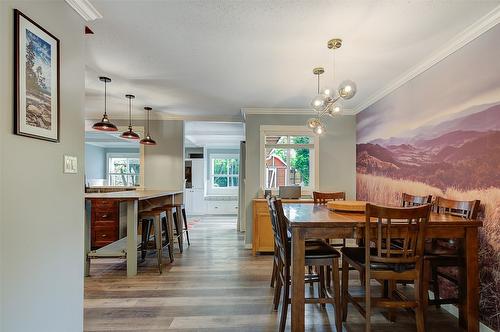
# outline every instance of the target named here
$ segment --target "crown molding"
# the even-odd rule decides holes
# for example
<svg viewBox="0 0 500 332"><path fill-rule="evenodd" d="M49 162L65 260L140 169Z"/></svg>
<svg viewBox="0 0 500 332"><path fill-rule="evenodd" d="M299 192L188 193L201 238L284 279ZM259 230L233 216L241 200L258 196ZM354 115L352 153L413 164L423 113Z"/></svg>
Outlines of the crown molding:
<svg viewBox="0 0 500 332"><path fill-rule="evenodd" d="M90 2L89 0L65 0L67 4L71 6L85 21L92 21L97 19L101 19L103 17L97 10Z"/></svg>
<svg viewBox="0 0 500 332"><path fill-rule="evenodd" d="M247 115L311 115L312 117L314 111L313 109L303 108L241 108L241 113L244 120L246 120ZM350 109L344 109L342 112L343 115L354 115L355 113Z"/></svg>
<svg viewBox="0 0 500 332"><path fill-rule="evenodd" d="M419 75L446 58L498 24L500 23L500 5L465 29L449 42L435 52L429 57L405 73L382 89L377 91L363 102L354 108L353 114L359 113L397 89L412 79Z"/></svg>

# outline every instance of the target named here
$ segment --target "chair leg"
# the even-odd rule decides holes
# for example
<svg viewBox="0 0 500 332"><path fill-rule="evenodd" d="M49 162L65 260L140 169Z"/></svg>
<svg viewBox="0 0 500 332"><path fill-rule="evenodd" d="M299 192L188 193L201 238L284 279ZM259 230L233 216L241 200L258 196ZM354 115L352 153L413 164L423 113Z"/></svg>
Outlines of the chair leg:
<svg viewBox="0 0 500 332"><path fill-rule="evenodd" d="M330 265L326 266L325 279L326 286L327 288L331 287L331 281L332 269Z"/></svg>
<svg viewBox="0 0 500 332"><path fill-rule="evenodd" d="M143 219L141 222L142 233L141 238L141 257L142 261L144 261L146 256L147 251L146 251L149 240L150 231L151 225L151 221L147 219Z"/></svg>
<svg viewBox="0 0 500 332"><path fill-rule="evenodd" d="M189 247L190 245L189 233L187 220L185 208L182 208L182 214L184 225L184 227L186 235L186 239Z"/></svg>
<svg viewBox="0 0 500 332"><path fill-rule="evenodd" d="M275 311L277 311L279 306L281 293L282 285L283 287L282 280L282 266L281 262L278 262L275 280L276 284L275 285L273 300L273 307Z"/></svg>
<svg viewBox="0 0 500 332"><path fill-rule="evenodd" d="M289 300L289 292L290 286L288 282L290 278L290 267L285 265L284 270L284 280L283 291L282 306L282 310L280 320L279 332L283 332L285 331L287 315Z"/></svg>
<svg viewBox="0 0 500 332"><path fill-rule="evenodd" d="M436 308L440 308L440 300L439 283L437 270L437 266L433 263L431 262L432 279L434 296L434 300Z"/></svg>
<svg viewBox="0 0 500 332"><path fill-rule="evenodd" d="M422 282L422 278L420 278L414 281L415 299L416 297L418 304L417 308L415 308L415 316L416 322L417 332L424 332L425 330L425 324L424 309L422 301L422 297L425 296L422 291L423 291Z"/></svg>
<svg viewBox="0 0 500 332"><path fill-rule="evenodd" d="M365 319L365 331L367 332L371 332L371 311L372 313L371 304L371 292L370 277L365 274L363 274L363 278L365 283L365 314L366 312Z"/></svg>
<svg viewBox="0 0 500 332"><path fill-rule="evenodd" d="M162 232L161 221L159 216L155 216L154 221L155 238L157 255L158 267L159 272L161 275L162 271Z"/></svg>
<svg viewBox="0 0 500 332"><path fill-rule="evenodd" d="M387 283L387 296L389 299L393 299L394 297L394 292L396 289L396 282L393 280L388 280ZM393 309L389 308L388 317L388 318L391 322L395 322L396 320L396 315Z"/></svg>
<svg viewBox="0 0 500 332"><path fill-rule="evenodd" d="M324 298L326 297L325 292L325 270L324 266L320 266L319 269L319 274L318 293L318 298ZM322 303L320 304L321 308L325 308L326 307L325 303Z"/></svg>
<svg viewBox="0 0 500 332"><path fill-rule="evenodd" d="M278 255L276 245L274 249L273 266L272 274L271 278L270 287L273 288L275 284L277 275L277 262L276 260L278 256L276 255Z"/></svg>
<svg viewBox="0 0 500 332"><path fill-rule="evenodd" d="M168 214L163 218L162 219L162 224L165 235L165 243L167 246L168 251L169 255L170 263L172 263L174 259L173 254L173 245L171 245L170 238L169 225L168 218Z"/></svg>
<svg viewBox="0 0 500 332"><path fill-rule="evenodd" d="M342 314L340 290L340 285L339 266L339 262L338 258L334 258L332 264L331 275L333 283L334 301L335 321L336 327L336 331L341 332L342 330Z"/></svg>
<svg viewBox="0 0 500 332"><path fill-rule="evenodd" d="M342 262L342 299L341 297L342 303L342 321L346 322L348 310L347 312L348 304L348 294L349 272L349 266L348 262L344 259Z"/></svg>

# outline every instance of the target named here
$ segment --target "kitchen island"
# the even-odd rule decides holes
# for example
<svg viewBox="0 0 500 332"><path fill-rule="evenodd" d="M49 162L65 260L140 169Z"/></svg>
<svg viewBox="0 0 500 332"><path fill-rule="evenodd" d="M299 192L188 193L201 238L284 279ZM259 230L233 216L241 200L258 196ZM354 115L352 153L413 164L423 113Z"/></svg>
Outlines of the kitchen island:
<svg viewBox="0 0 500 332"><path fill-rule="evenodd" d="M138 239L137 229L139 212L162 206L168 204L183 203L183 190L151 190L144 189L138 190L98 193L86 193L85 196L85 255L85 275L89 276L90 262L90 258L122 257L127 259L127 276L135 276L137 273L137 247L140 242ZM91 230L91 224L103 227L109 222L109 216L113 214L108 212L109 208L116 205L123 207L123 213L119 213L116 217L119 223L126 226L126 236L104 246L96 250L91 250L91 242L92 237ZM97 211L93 209L93 205L102 209Z"/></svg>

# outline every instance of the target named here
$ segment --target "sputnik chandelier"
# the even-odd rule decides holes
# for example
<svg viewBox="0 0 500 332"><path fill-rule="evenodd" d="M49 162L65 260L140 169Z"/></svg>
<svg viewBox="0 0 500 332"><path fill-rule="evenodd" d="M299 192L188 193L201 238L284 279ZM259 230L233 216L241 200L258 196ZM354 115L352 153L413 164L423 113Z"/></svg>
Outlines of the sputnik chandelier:
<svg viewBox="0 0 500 332"><path fill-rule="evenodd" d="M313 69L313 74L317 76L317 96L310 102L316 115L307 121L307 125L314 133L319 135L324 133L326 129L323 118L326 116L334 117L340 115L342 110L342 101L350 99L356 94L356 83L350 80L346 80L341 83L336 91L332 89L328 88L321 89L320 82L320 77L325 71L323 67L318 67ZM338 49L342 46L342 39L332 39L327 44L328 48L334 51ZM335 60L333 71L335 75Z"/></svg>

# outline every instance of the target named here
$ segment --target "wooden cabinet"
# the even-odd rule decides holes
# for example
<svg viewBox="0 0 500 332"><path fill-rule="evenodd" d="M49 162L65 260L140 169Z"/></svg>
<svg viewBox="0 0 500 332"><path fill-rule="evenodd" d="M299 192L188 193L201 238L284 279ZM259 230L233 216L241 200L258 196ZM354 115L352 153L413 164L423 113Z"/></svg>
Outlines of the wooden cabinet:
<svg viewBox="0 0 500 332"><path fill-rule="evenodd" d="M119 239L119 205L118 201L108 200L92 200L91 223L91 244L92 250L94 250L109 244Z"/></svg>
<svg viewBox="0 0 500 332"><path fill-rule="evenodd" d="M274 239L267 202L265 199L253 199L253 232L252 249L254 254L265 252L274 252ZM302 199L298 200L283 200L283 204L290 203L313 203L313 199Z"/></svg>

